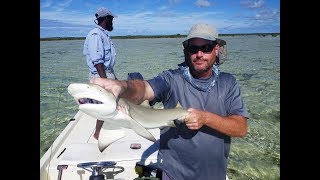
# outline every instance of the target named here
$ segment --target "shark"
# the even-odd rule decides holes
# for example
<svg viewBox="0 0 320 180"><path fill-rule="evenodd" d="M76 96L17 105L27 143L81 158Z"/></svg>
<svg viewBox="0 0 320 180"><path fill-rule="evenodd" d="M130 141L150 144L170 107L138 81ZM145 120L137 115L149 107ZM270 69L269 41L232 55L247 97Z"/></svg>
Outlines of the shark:
<svg viewBox="0 0 320 180"><path fill-rule="evenodd" d="M156 141L155 137L147 129L162 128L167 126L176 127L174 121L179 121L183 122L188 112L177 103L177 107L169 109L155 109L150 106L145 105L144 103L137 105L125 99L115 97L113 93L96 84L88 83L71 83L67 89L69 94L73 96L77 103L79 110L88 115L97 119L104 121L98 140L98 145L100 153L112 143L126 136L123 128L132 129L134 132L142 137L154 142Z"/></svg>

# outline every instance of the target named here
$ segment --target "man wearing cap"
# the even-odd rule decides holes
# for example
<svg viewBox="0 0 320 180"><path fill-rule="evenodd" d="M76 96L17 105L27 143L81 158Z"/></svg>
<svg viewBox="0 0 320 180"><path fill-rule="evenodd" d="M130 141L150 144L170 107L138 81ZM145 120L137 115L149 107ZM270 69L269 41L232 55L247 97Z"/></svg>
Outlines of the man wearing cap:
<svg viewBox="0 0 320 180"><path fill-rule="evenodd" d="M102 7L97 10L95 14L96 19L93 21L96 23L96 27L90 31L86 37L83 48L83 53L86 57L87 65L89 69L89 79L97 77L104 78L117 79L114 72L113 68L115 64L115 60L116 54L114 45L112 41L108 32L113 30L113 18L117 16L111 13L107 8ZM94 136L97 140L103 123L101 120L97 120L95 134L94 132Z"/></svg>
<svg viewBox="0 0 320 180"><path fill-rule="evenodd" d="M120 81L97 78L90 81L112 91L118 97L125 98L132 102L138 104L145 100L156 102L162 102L166 109L176 107L178 103L189 112L185 118L184 122L175 121L176 127L167 127L161 128L160 143L158 158L158 168L162 170L162 179L183 180L222 180L227 178L227 162L230 149L231 137L244 137L247 133L247 120L249 116L241 95L240 88L236 81L235 77L229 73L222 72L218 69L217 56L219 56L219 49L225 42L218 38L217 30L207 24L202 23L193 25L186 39L183 43L185 58L185 62L179 64L178 68L164 71L154 78L145 81L137 80Z"/></svg>

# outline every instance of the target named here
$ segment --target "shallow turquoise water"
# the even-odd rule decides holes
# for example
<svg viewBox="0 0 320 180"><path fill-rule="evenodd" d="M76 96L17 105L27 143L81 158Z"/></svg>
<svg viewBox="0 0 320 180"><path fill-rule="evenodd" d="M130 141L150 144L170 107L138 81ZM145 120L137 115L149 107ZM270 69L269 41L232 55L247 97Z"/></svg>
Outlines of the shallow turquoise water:
<svg viewBox="0 0 320 180"><path fill-rule="evenodd" d="M229 72L235 76L239 83L245 103L247 104L250 115L249 124L249 132L247 136L243 138L233 138L229 161L228 172L229 179L280 179L280 37L264 36L227 36L222 38L226 40L228 45L228 60L219 67L223 71ZM79 82L87 82L88 71L85 62L85 58L82 54L82 40L68 40L64 41L40 41L40 138L40 158L60 133L77 111L77 106L72 97L67 93L66 88L70 83ZM183 61L182 39L176 38L162 38L158 39L113 39L117 52L117 59L115 70L118 79L126 79L129 72L140 72L146 79L155 76L160 72L164 70L177 67L175 66Z"/></svg>

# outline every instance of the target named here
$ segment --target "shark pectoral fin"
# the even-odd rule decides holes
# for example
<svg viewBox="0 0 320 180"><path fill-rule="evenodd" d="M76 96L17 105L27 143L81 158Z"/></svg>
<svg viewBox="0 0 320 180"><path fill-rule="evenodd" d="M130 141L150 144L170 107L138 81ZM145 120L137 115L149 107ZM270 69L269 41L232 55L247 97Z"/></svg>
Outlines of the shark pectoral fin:
<svg viewBox="0 0 320 180"><path fill-rule="evenodd" d="M98 141L98 147L100 151L101 152L111 144L116 141L126 136L124 130L120 129L110 129L108 122L104 122L99 134Z"/></svg>
<svg viewBox="0 0 320 180"><path fill-rule="evenodd" d="M130 122L132 126L132 129L139 135L151 141L155 142L156 140L154 136L145 128L139 123L133 119Z"/></svg>

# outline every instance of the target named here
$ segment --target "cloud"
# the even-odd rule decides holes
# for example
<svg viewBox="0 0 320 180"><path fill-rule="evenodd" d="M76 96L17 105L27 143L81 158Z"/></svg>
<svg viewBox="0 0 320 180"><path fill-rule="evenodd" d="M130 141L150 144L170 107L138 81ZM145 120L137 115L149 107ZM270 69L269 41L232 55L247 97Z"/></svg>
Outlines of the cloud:
<svg viewBox="0 0 320 180"><path fill-rule="evenodd" d="M165 10L169 8L166 6L162 6L158 8L160 9L158 10Z"/></svg>
<svg viewBox="0 0 320 180"><path fill-rule="evenodd" d="M264 5L264 0L257 0L259 1L253 0L254 1L250 0L243 0L245 1L241 1L240 4L242 4L245 8L254 9L258 9L263 7Z"/></svg>
<svg viewBox="0 0 320 180"><path fill-rule="evenodd" d="M42 19L40 19L40 38L47 37L84 37L92 28L92 26L75 24L62 22L58 20Z"/></svg>
<svg viewBox="0 0 320 180"><path fill-rule="evenodd" d="M66 27L70 28L87 27L89 26L87 25L82 25L70 23L63 22L59 20L42 19L40 19L40 27L43 28L66 28Z"/></svg>
<svg viewBox="0 0 320 180"><path fill-rule="evenodd" d="M174 5L180 3L181 0L169 0L169 4Z"/></svg>
<svg viewBox="0 0 320 180"><path fill-rule="evenodd" d="M42 0L40 3L41 8L46 8L51 6L52 2L52 0L47 0L43 2Z"/></svg>
<svg viewBox="0 0 320 180"><path fill-rule="evenodd" d="M198 0L195 2L196 6L201 7L209 7L211 5L209 1L205 0Z"/></svg>
<svg viewBox="0 0 320 180"><path fill-rule="evenodd" d="M264 10L255 15L255 20L280 20L280 12L275 10Z"/></svg>
<svg viewBox="0 0 320 180"><path fill-rule="evenodd" d="M73 11L64 12L62 11L41 11L40 14L40 19L55 20L66 23L75 24L87 25L91 25L95 22L93 22L94 18L93 15L90 15L77 12Z"/></svg>
<svg viewBox="0 0 320 180"><path fill-rule="evenodd" d="M66 8L70 6L72 2L72 0L64 0L64 1L56 3L53 5L52 4L52 8L56 10L57 11L62 11Z"/></svg>

